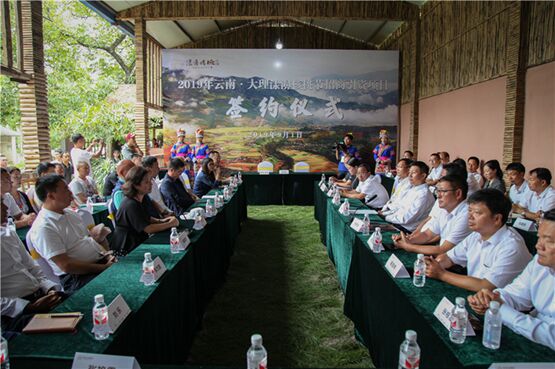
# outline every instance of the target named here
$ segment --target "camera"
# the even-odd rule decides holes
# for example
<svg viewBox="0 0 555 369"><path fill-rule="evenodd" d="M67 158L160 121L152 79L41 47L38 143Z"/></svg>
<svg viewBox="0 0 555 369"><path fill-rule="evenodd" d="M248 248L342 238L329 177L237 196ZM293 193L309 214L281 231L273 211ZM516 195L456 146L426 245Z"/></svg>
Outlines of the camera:
<svg viewBox="0 0 555 369"><path fill-rule="evenodd" d="M336 142L333 147L334 150L341 151L341 152L346 153L347 151L347 147L344 143L340 142Z"/></svg>

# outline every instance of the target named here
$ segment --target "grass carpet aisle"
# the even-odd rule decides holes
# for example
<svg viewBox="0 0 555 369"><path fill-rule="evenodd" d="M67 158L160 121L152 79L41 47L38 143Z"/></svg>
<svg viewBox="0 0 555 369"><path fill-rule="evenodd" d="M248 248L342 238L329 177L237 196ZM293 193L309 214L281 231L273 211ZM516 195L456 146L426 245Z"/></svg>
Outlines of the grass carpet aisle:
<svg viewBox="0 0 555 369"><path fill-rule="evenodd" d="M225 366L246 367L245 355L250 343L250 334L261 333L269 354L269 367L326 367L330 368L349 367L371 367L372 363L367 350L353 339L353 325L342 313L343 297L339 289L335 271L328 258L325 248L320 242L317 223L313 218L313 207L289 206L248 206L249 219L242 228L225 285L216 295L210 304L205 317L203 329L196 338L192 351L192 357L195 364Z"/></svg>

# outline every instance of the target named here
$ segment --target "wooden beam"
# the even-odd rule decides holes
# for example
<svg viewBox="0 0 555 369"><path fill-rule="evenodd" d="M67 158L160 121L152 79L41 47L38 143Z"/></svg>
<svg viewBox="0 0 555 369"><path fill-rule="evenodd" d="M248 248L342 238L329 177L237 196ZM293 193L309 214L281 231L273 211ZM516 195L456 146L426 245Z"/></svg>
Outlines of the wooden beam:
<svg viewBox="0 0 555 369"><path fill-rule="evenodd" d="M12 68L13 62L12 31L11 30L10 7L10 1L2 1L2 37L2 53L3 55L2 64L8 67L8 68Z"/></svg>
<svg viewBox="0 0 555 369"><path fill-rule="evenodd" d="M147 156L149 152L148 144L149 136L148 126L147 89L147 53L146 55L147 44L146 21L143 19L135 19L135 38L136 60L136 93L135 116L135 131L137 144Z"/></svg>
<svg viewBox="0 0 555 369"><path fill-rule="evenodd" d="M181 32L187 36L191 41L192 42L196 41L193 38L184 28L178 21L173 21L175 25L179 28Z"/></svg>
<svg viewBox="0 0 555 369"><path fill-rule="evenodd" d="M376 35L380 32L387 23L387 21L384 21L376 30L376 31L371 34L371 36L366 39L366 42L372 42L372 41Z"/></svg>
<svg viewBox="0 0 555 369"><path fill-rule="evenodd" d="M412 85L413 89L410 102L410 121L409 144L410 149L417 158L418 156L419 120L420 80L420 65L421 43L421 22L419 19L412 22L413 26L410 31L415 33L415 44L410 46L414 48L411 54L410 67L410 77L413 81Z"/></svg>
<svg viewBox="0 0 555 369"><path fill-rule="evenodd" d="M368 20L413 20L418 18L420 9L416 5L402 1L324 1L316 3L312 1L271 1L267 0L255 1L223 1L152 1L122 11L117 14L117 19L124 20L134 19L161 20L202 19L236 19L243 20L278 19L286 17L307 18L351 19Z"/></svg>
<svg viewBox="0 0 555 369"><path fill-rule="evenodd" d="M26 83L31 79L30 75L19 71L13 68L2 66L0 69L0 74L3 75L7 76L9 78L13 81L22 83Z"/></svg>
<svg viewBox="0 0 555 369"><path fill-rule="evenodd" d="M23 71L23 36L22 23L21 2L19 1L15 1L15 9L16 29L17 61L17 68L19 71Z"/></svg>

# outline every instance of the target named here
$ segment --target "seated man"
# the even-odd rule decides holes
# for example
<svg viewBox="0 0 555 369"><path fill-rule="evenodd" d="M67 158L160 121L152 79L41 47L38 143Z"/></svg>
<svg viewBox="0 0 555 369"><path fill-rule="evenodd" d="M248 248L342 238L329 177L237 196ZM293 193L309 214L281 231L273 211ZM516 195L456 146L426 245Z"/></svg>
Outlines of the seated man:
<svg viewBox="0 0 555 369"><path fill-rule="evenodd" d="M46 175L51 174L55 174L55 165L48 162L43 162L38 165L36 169L36 173L39 178ZM36 195L35 191L35 187L31 187L26 193L36 213L38 213L42 207L42 203Z"/></svg>
<svg viewBox="0 0 555 369"><path fill-rule="evenodd" d="M468 220L472 233L445 254L441 254L435 260L432 256L426 258L426 276L440 280L458 287L473 291L478 291L484 288L490 290L508 285L525 267L531 257L523 239L515 229L505 226L511 207L510 201L500 191L493 189L485 189L477 192L469 198ZM446 270L456 264L468 268L468 275L462 275L450 272Z"/></svg>
<svg viewBox="0 0 555 369"><path fill-rule="evenodd" d="M424 162L416 161L410 167L408 178L410 182L410 187L402 197L400 201L392 204L388 202L382 211L382 215L384 215L386 220L391 223L397 224L410 231L414 230L422 219L427 216L434 203L434 198L428 189L428 186L425 181L428 174L428 167Z"/></svg>
<svg viewBox="0 0 555 369"><path fill-rule="evenodd" d="M36 250L50 265L55 275L59 277L66 293L71 294L83 286L114 263L115 259L110 253L93 239L89 234L79 215L72 210L66 209L71 203L73 196L63 178L57 175L48 175L38 179L36 186L36 192L39 199L43 202L43 206L36 219L30 231L30 238Z"/></svg>
<svg viewBox="0 0 555 369"><path fill-rule="evenodd" d="M15 223L16 228L20 228L32 225L36 217L36 213L24 214L21 209L17 204L13 197L10 193L12 190L12 184L10 175L8 171L4 168L0 168L0 180L1 178L0 187L0 193L2 197L2 202L7 208L7 217L12 217Z"/></svg>
<svg viewBox="0 0 555 369"><path fill-rule="evenodd" d="M431 167L426 181L429 186L431 191L433 191L434 187L438 182L441 177L441 173L443 169L443 167L439 153L432 153L429 160Z"/></svg>
<svg viewBox="0 0 555 369"><path fill-rule="evenodd" d="M359 179L359 183L355 190L341 190L341 195L345 197L358 199L364 201L367 206L374 208L379 208L383 207L389 198L387 191L375 177L371 174L371 170L368 164L362 162L357 169L357 178Z"/></svg>
<svg viewBox="0 0 555 369"><path fill-rule="evenodd" d="M427 229L422 231L417 235L408 239L402 231L400 235L393 235L394 245L409 252L420 253L428 255L439 255L444 253L451 249L462 240L471 232L468 226L468 206L466 202L466 198L468 187L466 176L462 177L457 175L448 175L441 178L436 187L436 192L438 199L438 204L441 209L439 215L431 219ZM440 235L440 242L438 247L432 247L431 241Z"/></svg>
<svg viewBox="0 0 555 369"><path fill-rule="evenodd" d="M389 200L383 208L382 211L388 210L392 211L396 209L400 206L402 206L402 202L400 201L408 190L412 185L409 178L409 172L412 162L411 160L403 158L398 161L396 165L396 173L397 173L392 189L391 196Z"/></svg>
<svg viewBox="0 0 555 369"><path fill-rule="evenodd" d="M58 293L62 287L45 277L40 267L33 261L16 232L8 232L4 226L7 220L7 208L4 203L0 201L0 221L2 225L0 229L1 251L1 302L2 332L20 332L30 319L34 313L46 313L62 301L62 295Z"/></svg>
<svg viewBox="0 0 555 369"><path fill-rule="evenodd" d="M183 160L179 158L175 158L170 160L168 171L160 186L160 191L167 207L177 216L182 215L195 201L186 190L180 177L184 170L185 164Z"/></svg>
<svg viewBox="0 0 555 369"><path fill-rule="evenodd" d="M532 193L527 197L527 201L519 208L517 208L515 212L519 213L530 219L535 220L540 219L542 213L554 208L555 208L555 190L551 185L552 174L547 168L536 168L531 170L528 182L529 187Z"/></svg>
<svg viewBox="0 0 555 369"><path fill-rule="evenodd" d="M539 226L538 239L536 246L537 254L516 279L503 288L492 291L486 289L480 290L477 294L468 297L469 304L473 310L480 314L484 314L492 300L498 301L501 305L500 312L503 323L516 333L520 334L533 341L555 350L555 223L555 208L544 214ZM525 313L533 309L533 313Z"/></svg>
<svg viewBox="0 0 555 369"><path fill-rule="evenodd" d="M107 175L104 180L104 184L103 191L102 195L105 197L110 197L118 181L118 175L116 171L117 170L114 170Z"/></svg>
<svg viewBox="0 0 555 369"><path fill-rule="evenodd" d="M532 196L532 192L530 190L527 182L524 177L525 177L525 168L523 164L516 162L514 162L509 164L506 168L506 172L508 176L509 181L511 182L511 186L509 190L509 195L510 199L513 204L513 210L517 212L523 210L522 208L526 203L529 197Z"/></svg>

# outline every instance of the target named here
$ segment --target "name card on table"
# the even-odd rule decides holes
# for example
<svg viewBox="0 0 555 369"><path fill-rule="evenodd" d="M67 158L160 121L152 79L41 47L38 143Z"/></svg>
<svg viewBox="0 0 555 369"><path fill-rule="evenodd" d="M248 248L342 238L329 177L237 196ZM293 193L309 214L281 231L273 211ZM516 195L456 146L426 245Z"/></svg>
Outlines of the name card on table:
<svg viewBox="0 0 555 369"><path fill-rule="evenodd" d="M392 254L385 264L385 266L389 273L395 278L410 278L410 276L407 270L404 265L398 257L394 254Z"/></svg>
<svg viewBox="0 0 555 369"><path fill-rule="evenodd" d="M350 225L351 228L357 232L362 232L364 226L364 222L362 219L358 218L354 218Z"/></svg>
<svg viewBox="0 0 555 369"><path fill-rule="evenodd" d="M492 363L488 369L553 369L553 362L539 363L535 362L529 363L520 362L518 363Z"/></svg>
<svg viewBox="0 0 555 369"><path fill-rule="evenodd" d="M285 175L290 173L290 171L288 170L279 170L279 174L281 174Z"/></svg>
<svg viewBox="0 0 555 369"><path fill-rule="evenodd" d="M154 269L154 273L155 281L159 281L158 280L167 270L164 263L163 262L160 257L156 257L154 261L153 260Z"/></svg>
<svg viewBox="0 0 555 369"><path fill-rule="evenodd" d="M526 231L536 231L535 223L531 220L526 219L522 218L517 218L513 224L513 227Z"/></svg>
<svg viewBox="0 0 555 369"><path fill-rule="evenodd" d="M320 188L322 192L326 192L327 191L327 187L326 187L325 183L321 183L323 184L320 184Z"/></svg>
<svg viewBox="0 0 555 369"><path fill-rule="evenodd" d="M131 311L128 305L123 298L121 294L118 294L114 300L109 304L108 309L108 313L109 317L108 321L110 328L110 333L114 334L121 324L129 315Z"/></svg>
<svg viewBox="0 0 555 369"><path fill-rule="evenodd" d="M108 355L76 352L73 360L72 369L90 369L92 368L97 369L102 368L125 369L140 369L140 366L135 358L136 357L126 356Z"/></svg>
<svg viewBox="0 0 555 369"><path fill-rule="evenodd" d="M184 250L187 248L190 243L190 239L189 239L187 231L182 231L184 232L180 232L179 235L180 248Z"/></svg>
<svg viewBox="0 0 555 369"><path fill-rule="evenodd" d="M350 210L349 212L352 214L357 214L366 215L364 214L372 215L376 215L379 213L375 210L371 209L360 209L360 208L358 209Z"/></svg>
<svg viewBox="0 0 555 369"><path fill-rule="evenodd" d="M259 173L257 174L262 175L269 175L270 173L270 171L259 171Z"/></svg>
<svg viewBox="0 0 555 369"><path fill-rule="evenodd" d="M217 196L215 195L205 195L201 198L204 199L213 199Z"/></svg>
<svg viewBox="0 0 555 369"><path fill-rule="evenodd" d="M332 197L334 193L333 188L330 188L328 192L327 191L327 196L330 197Z"/></svg>
<svg viewBox="0 0 555 369"><path fill-rule="evenodd" d="M453 309L454 305L451 301L444 296L437 306L434 311L434 315L442 324L449 331L451 324L451 313ZM470 320L467 320L466 336L474 336L476 335L470 323Z"/></svg>

